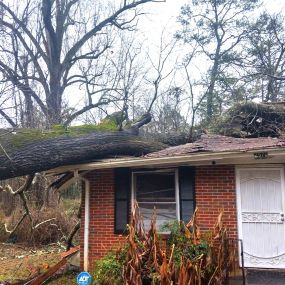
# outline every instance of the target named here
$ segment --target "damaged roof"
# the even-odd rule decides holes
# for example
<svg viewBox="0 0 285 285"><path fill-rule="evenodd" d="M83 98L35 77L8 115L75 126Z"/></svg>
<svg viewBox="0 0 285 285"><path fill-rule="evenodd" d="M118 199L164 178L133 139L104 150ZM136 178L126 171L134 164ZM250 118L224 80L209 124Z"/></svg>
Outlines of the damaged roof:
<svg viewBox="0 0 285 285"><path fill-rule="evenodd" d="M272 150L270 156L264 158L270 159L266 163L284 163L285 159L285 138L273 138L269 137L251 138L236 138L217 135L202 135L200 139L195 142L173 147L168 147L163 150L136 157L130 156L110 157L83 164L69 165L56 168L46 172L52 175L69 171L87 171L95 169L102 169L122 167L144 167L151 166L166 167L180 164L187 165L200 165L213 162L221 164L232 164L243 163L254 164L258 162L251 152L265 152Z"/></svg>
<svg viewBox="0 0 285 285"><path fill-rule="evenodd" d="M163 150L151 153L145 156L145 158L173 157L203 152L226 152L239 151L244 152L253 150L268 149L285 148L285 138L273 138L269 137L251 138L237 138L229 137L218 135L202 135L200 139L193 143L190 143L173 147L170 147Z"/></svg>

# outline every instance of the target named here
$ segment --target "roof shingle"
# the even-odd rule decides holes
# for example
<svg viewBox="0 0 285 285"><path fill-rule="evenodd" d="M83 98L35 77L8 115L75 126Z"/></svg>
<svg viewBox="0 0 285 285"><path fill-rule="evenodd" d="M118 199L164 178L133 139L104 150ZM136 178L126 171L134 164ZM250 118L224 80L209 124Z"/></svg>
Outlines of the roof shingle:
<svg viewBox="0 0 285 285"><path fill-rule="evenodd" d="M236 138L217 135L202 135L200 139L193 143L190 143L173 147L170 147L160 151L151 153L144 157L151 157L151 158L179 156L196 153L203 152L228 152L239 151L244 152L252 150L268 149L285 148L285 139L283 138L259 137L261 138Z"/></svg>

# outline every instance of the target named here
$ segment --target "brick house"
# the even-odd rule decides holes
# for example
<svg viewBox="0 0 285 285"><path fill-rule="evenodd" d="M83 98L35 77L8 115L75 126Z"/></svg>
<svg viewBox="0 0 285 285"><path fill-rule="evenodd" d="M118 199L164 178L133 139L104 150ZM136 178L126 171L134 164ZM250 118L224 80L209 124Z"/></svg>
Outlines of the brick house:
<svg viewBox="0 0 285 285"><path fill-rule="evenodd" d="M235 241L242 240L244 249L244 262L246 267L273 268L285 268L285 263L284 184L285 140L273 138L246 139L217 136L204 136L197 142L169 148L140 157L126 157L102 159L95 162L77 165L67 166L52 170L51 173L61 173L65 171L74 171L74 179L82 179L85 183L85 191L83 197L83 204L81 234L81 255L82 265L85 270L90 269L94 261L102 257L109 250L124 240L123 232L128 221L133 202L136 200L144 217L145 225L149 223L153 206L157 209L157 222L159 226L167 221L176 219L188 222L195 208L199 207L198 216L199 225L203 231L212 227L220 210L224 210L224 220L229 230L230 238Z"/></svg>

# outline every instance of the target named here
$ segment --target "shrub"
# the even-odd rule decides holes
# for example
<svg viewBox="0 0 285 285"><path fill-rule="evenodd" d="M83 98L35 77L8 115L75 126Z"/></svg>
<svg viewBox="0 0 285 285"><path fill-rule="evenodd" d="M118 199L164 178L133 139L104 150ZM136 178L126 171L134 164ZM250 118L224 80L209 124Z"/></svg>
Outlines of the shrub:
<svg viewBox="0 0 285 285"><path fill-rule="evenodd" d="M209 251L209 244L208 239L199 239L195 244L191 238L189 238L192 232L187 233L188 230L184 223L180 221L174 221L163 226L163 231L167 231L170 232L169 237L167 240L167 245L169 249L174 244L173 257L173 261L176 266L179 266L180 262L183 257L192 260L202 255L206 256Z"/></svg>
<svg viewBox="0 0 285 285"><path fill-rule="evenodd" d="M93 275L95 281L96 279L96 284L101 285L119 285L123 284L122 273L127 251L127 246L126 244L124 249L122 248L117 251L111 251L103 258L96 262L95 267L95 268Z"/></svg>
<svg viewBox="0 0 285 285"><path fill-rule="evenodd" d="M227 231L222 224L222 213L218 216L218 221L212 231L202 237L196 220L196 210L190 222L186 225L182 222L175 222L165 225L165 229L170 232L169 238L164 246L156 228L156 216L154 212L150 229L147 233L143 227L143 223L137 208L133 214L131 222L128 228L127 244L116 252L111 252L104 258L96 263L94 275L97 285L125 284L132 285L169 285L173 284L182 285L186 284L197 285L219 285L225 283L232 260L228 253L227 242Z"/></svg>

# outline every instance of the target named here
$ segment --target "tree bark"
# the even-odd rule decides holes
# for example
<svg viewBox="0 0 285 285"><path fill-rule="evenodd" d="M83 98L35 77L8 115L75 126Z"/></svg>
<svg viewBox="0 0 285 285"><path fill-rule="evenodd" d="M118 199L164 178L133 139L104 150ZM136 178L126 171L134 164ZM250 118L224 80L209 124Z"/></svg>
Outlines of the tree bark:
<svg viewBox="0 0 285 285"><path fill-rule="evenodd" d="M78 137L71 137L69 136L51 139L41 140L35 140L17 148L12 148L8 146L4 145L5 153L0 154L0 180L6 179L19 176L27 175L51 169L60 166L75 164L91 161L109 156L124 155L140 156L144 154L165 148L165 145L155 142L146 140L127 131L115 132L96 132L86 135Z"/></svg>

